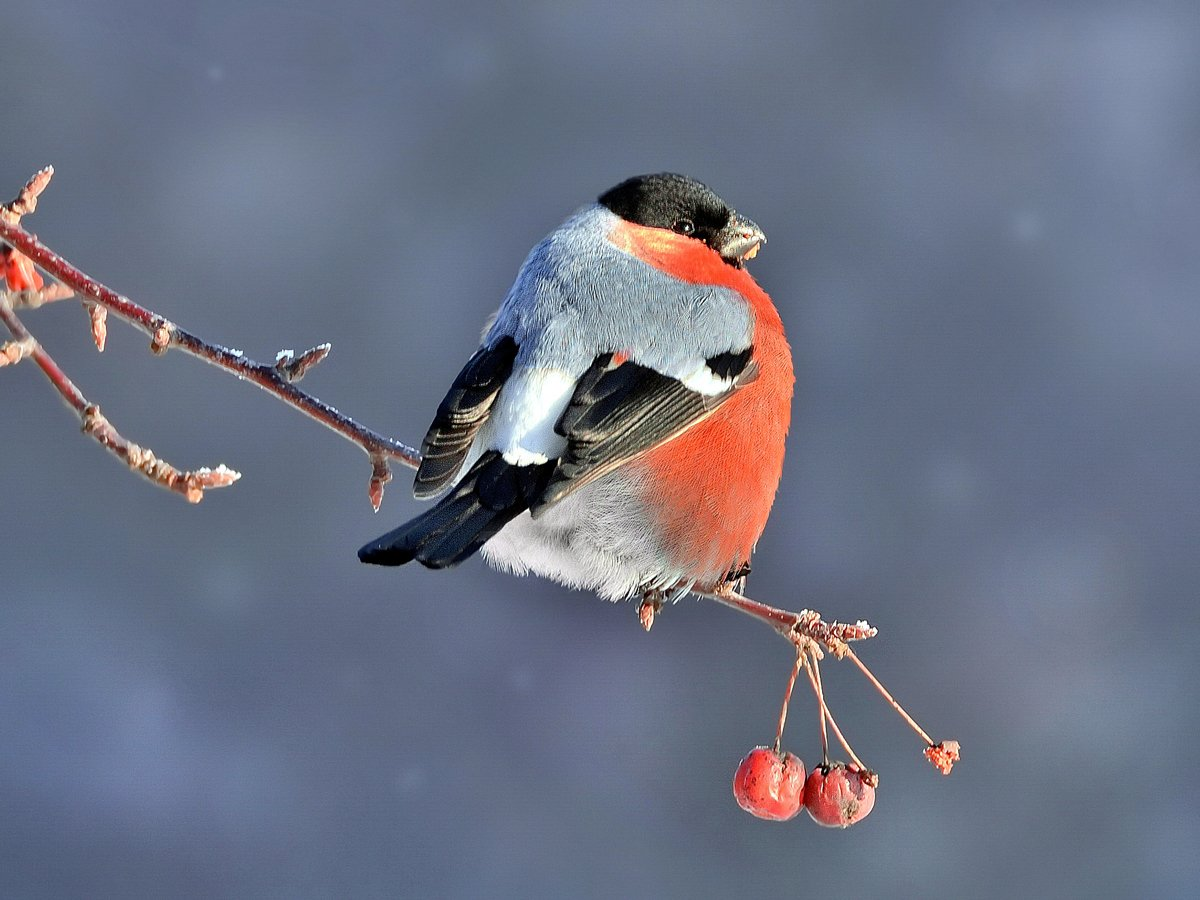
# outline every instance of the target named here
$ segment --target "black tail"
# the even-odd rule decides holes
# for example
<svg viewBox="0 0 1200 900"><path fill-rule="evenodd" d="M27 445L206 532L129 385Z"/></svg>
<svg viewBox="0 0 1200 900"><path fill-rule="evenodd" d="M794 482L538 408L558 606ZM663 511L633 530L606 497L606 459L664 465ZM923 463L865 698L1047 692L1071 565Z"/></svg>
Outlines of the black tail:
<svg viewBox="0 0 1200 900"><path fill-rule="evenodd" d="M430 568L442 568L458 564L473 554L512 519L529 508L545 489L556 462L519 466L509 465L497 451L489 451L482 456L452 490L428 511L361 548L357 553L362 562L396 567L415 559Z"/></svg>

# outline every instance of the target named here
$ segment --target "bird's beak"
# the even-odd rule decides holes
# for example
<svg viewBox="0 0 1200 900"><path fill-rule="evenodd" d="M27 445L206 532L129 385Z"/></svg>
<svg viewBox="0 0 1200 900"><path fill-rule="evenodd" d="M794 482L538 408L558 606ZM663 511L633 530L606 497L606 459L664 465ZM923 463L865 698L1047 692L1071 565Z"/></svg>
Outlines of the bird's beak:
<svg viewBox="0 0 1200 900"><path fill-rule="evenodd" d="M740 268L744 266L747 260L752 259L766 240L765 234L752 220L734 213L727 225L716 234L713 247L728 262Z"/></svg>

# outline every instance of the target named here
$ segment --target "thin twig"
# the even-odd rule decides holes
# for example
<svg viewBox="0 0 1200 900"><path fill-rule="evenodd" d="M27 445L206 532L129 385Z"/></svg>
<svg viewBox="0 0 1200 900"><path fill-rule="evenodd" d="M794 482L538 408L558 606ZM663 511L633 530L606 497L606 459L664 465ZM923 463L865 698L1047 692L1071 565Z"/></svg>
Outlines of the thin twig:
<svg viewBox="0 0 1200 900"><path fill-rule="evenodd" d="M884 698L915 732L923 739L927 746L931 747L935 744L930 737L893 697L882 684L852 650L847 648L846 656L855 664Z"/></svg>
<svg viewBox="0 0 1200 900"><path fill-rule="evenodd" d="M372 467L368 493L376 511L382 499L383 487L391 477L387 461L394 460L413 469L419 466L421 457L418 450L367 428L316 397L301 390L292 383L328 353L328 345L316 347L297 358L280 354L275 365L265 365L250 359L240 352L207 342L95 280L69 262L20 226L21 216L32 211L54 170L46 168L33 177L14 201L0 208L0 238L18 249L43 269L68 286L85 302L110 311L150 336L152 352L159 353L175 348L251 382L359 446L369 457ZM97 333L97 319L93 317L93 330L98 346L102 345L102 323Z"/></svg>
<svg viewBox="0 0 1200 900"><path fill-rule="evenodd" d="M239 478L240 474L221 465L213 469L205 468L182 472L150 451L124 438L103 415L97 405L90 403L80 390L36 340L7 302L7 295L0 291L0 320L14 336L14 344L22 348L25 356L33 360L65 402L79 418L83 431L124 462L133 470L157 484L182 495L190 502L200 502L206 489L227 486Z"/></svg>
<svg viewBox="0 0 1200 900"><path fill-rule="evenodd" d="M71 287L78 295L102 306L150 336L152 351L159 354L175 348L250 381L356 444L368 454L382 455L414 468L420 464L420 452L399 441L379 434L354 421L326 403L294 386L274 365L260 364L241 353L206 341L93 279L23 229L0 221L0 237L12 244L45 270Z"/></svg>
<svg viewBox="0 0 1200 900"><path fill-rule="evenodd" d="M782 635L790 639L801 625L808 610L797 613L769 606L744 596L731 589L721 589L711 592L700 592L700 595L714 600L758 619L769 625Z"/></svg>
<svg viewBox="0 0 1200 900"><path fill-rule="evenodd" d="M38 197L47 186L54 173L53 166L47 166L35 173L22 188L14 200L0 207L0 222L17 225L22 216L32 212L36 209Z"/></svg>
<svg viewBox="0 0 1200 900"><path fill-rule="evenodd" d="M727 586L713 591L697 591L698 595L714 600L742 612L767 624L799 648L809 641L814 641L824 646L838 657L842 655L848 642L868 639L877 635L877 630L862 619L855 623L825 622L818 612L805 609L797 613L765 604L746 597Z"/></svg>
<svg viewBox="0 0 1200 900"><path fill-rule="evenodd" d="M74 292L64 284L57 282L52 282L40 290L27 290L10 292L9 299L11 307L15 309L36 309L48 304L74 298Z"/></svg>
<svg viewBox="0 0 1200 900"><path fill-rule="evenodd" d="M827 716L828 712L823 694L823 688L816 670L817 660L815 656L806 655L806 673L813 688L817 700L823 765L829 765L828 745Z"/></svg>
<svg viewBox="0 0 1200 900"><path fill-rule="evenodd" d="M826 720L851 761L864 771L868 769L857 756L842 732L824 699L823 688L819 671L819 667L815 659L811 659L812 664L808 670L808 677L817 697L822 717L822 737L823 765L828 767L830 763L828 752L828 741L824 725Z"/></svg>

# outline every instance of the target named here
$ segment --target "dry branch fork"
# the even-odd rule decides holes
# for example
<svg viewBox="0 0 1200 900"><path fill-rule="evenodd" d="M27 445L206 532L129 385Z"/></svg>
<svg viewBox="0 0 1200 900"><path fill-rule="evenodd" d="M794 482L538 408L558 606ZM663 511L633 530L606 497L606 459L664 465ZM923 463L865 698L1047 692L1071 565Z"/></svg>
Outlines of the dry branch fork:
<svg viewBox="0 0 1200 900"><path fill-rule="evenodd" d="M175 348L250 381L361 447L373 466L367 492L373 507L378 511L386 483L391 479L389 459L414 468L420 463L420 452L397 440L380 435L294 385L302 376L327 356L331 345L323 343L298 355L281 350L272 366L259 363L236 351L206 341L91 278L21 227L21 217L35 210L38 197L53 176L52 166L35 174L14 200L0 208L0 238L62 282L45 289L34 287L14 294L0 291L0 318L13 334L16 349L7 352L11 362L30 356L81 420L82 429L134 469L156 483L183 494L190 502L199 502L205 489L231 484L240 474L222 466L183 472L122 437L93 404L89 402L28 331L15 312L18 305L33 308L43 303L78 295L88 310L97 349L104 350L105 313L110 312L151 336L150 350L158 355Z"/></svg>

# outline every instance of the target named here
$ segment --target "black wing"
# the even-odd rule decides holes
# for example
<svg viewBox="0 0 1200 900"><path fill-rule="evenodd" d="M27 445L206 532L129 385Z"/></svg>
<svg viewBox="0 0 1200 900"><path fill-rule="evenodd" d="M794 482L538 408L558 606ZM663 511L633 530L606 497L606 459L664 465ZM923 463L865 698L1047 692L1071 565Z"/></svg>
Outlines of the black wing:
<svg viewBox="0 0 1200 900"><path fill-rule="evenodd" d="M415 476L414 495L420 499L436 495L449 484L462 466L477 432L487 419L500 389L511 373L518 348L512 337L506 336L490 347L481 347L471 358L457 377L441 404L422 444L422 461Z"/></svg>
<svg viewBox="0 0 1200 900"><path fill-rule="evenodd" d="M480 457L454 488L433 507L421 515L366 545L357 552L362 562L396 567L415 559L430 568L442 568L455 565L472 555L512 519L526 510L543 489L553 467L553 462L523 466L514 466L506 463L498 451L488 451Z"/></svg>
<svg viewBox="0 0 1200 900"><path fill-rule="evenodd" d="M543 492L530 507L534 516L592 480L609 473L642 452L672 438L712 413L740 387L750 382L758 374L749 349L719 355L705 361L715 376L732 380L728 391L710 396L691 390L677 379L629 361L614 365L612 353L599 356L578 382L574 395L555 428L569 443Z"/></svg>

